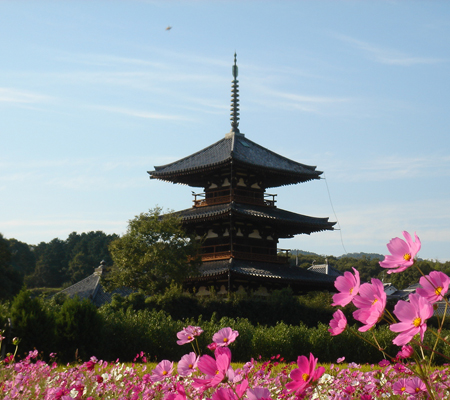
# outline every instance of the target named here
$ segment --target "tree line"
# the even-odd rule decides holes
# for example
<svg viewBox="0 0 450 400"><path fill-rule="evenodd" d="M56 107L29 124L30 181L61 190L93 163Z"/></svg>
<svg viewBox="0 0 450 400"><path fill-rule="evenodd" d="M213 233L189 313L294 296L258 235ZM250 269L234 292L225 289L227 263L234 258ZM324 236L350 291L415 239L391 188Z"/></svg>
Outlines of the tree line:
<svg viewBox="0 0 450 400"><path fill-rule="evenodd" d="M377 258L372 255L358 255L358 257L344 256L338 258L333 256L322 256L315 254L300 254L297 256L291 255L290 261L291 265L297 265L302 268L309 268L314 262L317 264L325 264L325 263L343 273L347 271L353 272L353 268L357 269L360 275L361 283L366 282L370 282L371 278L377 278L386 283L390 283L398 289L402 290L413 284L418 283L422 275L414 266L409 268L401 273L396 273L388 274L385 268L380 267L379 262L383 260L383 256ZM430 271L435 270L441 271L450 276L450 261L444 262L418 259L415 264L424 274L428 274Z"/></svg>
<svg viewBox="0 0 450 400"><path fill-rule="evenodd" d="M47 243L43 241L37 245L32 245L13 239L7 239L0 233L0 299L10 299L19 292L22 287L33 288L61 288L69 286L92 274L103 259L109 266L113 263L108 247L111 242L119 237L115 234L108 235L101 231L92 231L84 233L73 232L64 240L56 238Z"/></svg>

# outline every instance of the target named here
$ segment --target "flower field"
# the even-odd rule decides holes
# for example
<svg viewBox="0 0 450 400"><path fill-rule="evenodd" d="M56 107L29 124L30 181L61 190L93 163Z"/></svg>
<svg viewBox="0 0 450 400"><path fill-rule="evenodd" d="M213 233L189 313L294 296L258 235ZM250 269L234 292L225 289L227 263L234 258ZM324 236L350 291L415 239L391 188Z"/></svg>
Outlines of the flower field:
<svg viewBox="0 0 450 400"><path fill-rule="evenodd" d="M388 397L394 399L428 399L426 389L419 379L402 363L381 362L380 365L362 366L351 363L344 368L338 364L329 366L326 372L303 391L299 393L289 388L291 371L298 370L299 366L286 364L279 365L280 359L275 356L270 361L264 362L253 360L236 369L229 367L219 383L197 383L207 376L199 371L189 374L178 362L178 367L172 369L171 362L165 370L163 365L151 369L142 357L134 363L126 365L118 361L110 363L92 357L90 361L76 366L60 367L56 363L48 364L36 359L38 354L34 351L29 353L26 359L17 363L4 364L0 369L0 398L24 400L33 399L61 400L84 399L88 400L101 399L211 399L215 400L234 399L295 399L299 398L330 399L380 399ZM450 397L449 387L450 381L449 370L445 367L434 371L430 378L434 382L440 398L445 399ZM307 368L311 366L310 360L305 358Z"/></svg>
<svg viewBox="0 0 450 400"><path fill-rule="evenodd" d="M164 359L156 365L148 364L144 353L137 354L134 364L128 365L119 362L109 363L93 357L83 364L61 368L55 362L48 364L38 359L38 351L31 351L24 360L16 362L15 354L10 354L0 362L0 395L2 399L43 399L47 400L96 399L227 400L324 399L335 400L358 399L365 400L390 398L395 399L450 399L450 369L445 365L437 369L432 362L436 355L449 359L438 351L438 342L449 346L448 337L443 337L444 313L437 330L428 329L427 320L432 317L437 302L445 302L445 312L448 307L447 293L450 285L450 277L439 271L433 271L421 278L416 293L410 294L408 300L399 300L392 313L386 308L387 298L382 282L377 279L361 284L358 271L354 268L354 274L348 271L336 279L335 285L338 292L333 297L333 306L345 306L352 302L356 308L352 316L362 324L358 329L349 327L341 308L334 313L328 329L331 336L338 336L346 330L377 349L384 358L378 365L364 366L352 363L340 368L341 358L328 368L321 366L313 355L299 355L296 363L285 364L280 355L271 357L270 361L263 362L260 357L249 361L238 367L233 367L231 345L239 339L239 332L229 327L222 328L214 334L204 354L196 339L205 332L200 326L187 326L177 333L177 345L191 345L192 350L175 363ZM414 241L408 232L403 232L406 241L396 237L388 243L390 254L379 264L390 273L399 273L413 266L421 244L416 234ZM397 354L388 354L376 339L373 329L383 319L391 331L399 334L391 342L399 348ZM425 334L435 338L431 346L424 342ZM360 332L372 332L372 341ZM19 340L15 337L16 352ZM0 345L3 338L0 331Z"/></svg>

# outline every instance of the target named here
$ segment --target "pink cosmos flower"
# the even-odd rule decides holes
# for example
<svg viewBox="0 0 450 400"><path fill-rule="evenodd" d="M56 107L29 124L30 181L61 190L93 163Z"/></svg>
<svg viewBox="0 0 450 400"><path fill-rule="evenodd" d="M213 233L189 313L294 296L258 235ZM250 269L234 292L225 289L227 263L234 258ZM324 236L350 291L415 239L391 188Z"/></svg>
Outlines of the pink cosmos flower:
<svg viewBox="0 0 450 400"><path fill-rule="evenodd" d="M211 399L212 400L238 400L238 398L231 388L221 388L214 392Z"/></svg>
<svg viewBox="0 0 450 400"><path fill-rule="evenodd" d="M250 387L247 391L247 396L249 400L272 400L270 393L270 391L266 388L260 387L256 387L252 389Z"/></svg>
<svg viewBox="0 0 450 400"><path fill-rule="evenodd" d="M380 361L378 365L381 367L385 367L389 365L390 365L390 361L386 359L384 359Z"/></svg>
<svg viewBox="0 0 450 400"><path fill-rule="evenodd" d="M208 388L217 386L224 378L231 364L231 352L228 348L218 347L215 352L215 359L208 355L204 355L199 358L197 365L200 371L207 376L203 379L199 378L194 378L194 382L193 386L204 390Z"/></svg>
<svg viewBox="0 0 450 400"><path fill-rule="evenodd" d="M412 240L411 235L407 232L403 230L403 235L406 240L406 242L398 237L391 239L387 246L391 254L385 256L385 259L379 263L382 268L390 268L388 274L401 272L405 270L409 267L414 264L415 258L421 247L421 242L415 233L415 241Z"/></svg>
<svg viewBox="0 0 450 400"><path fill-rule="evenodd" d="M429 275L423 276L420 278L419 282L422 287L421 288L417 288L416 293L425 298L430 302L434 303L443 299L448 290L450 282L450 278L442 272L438 271L432 271Z"/></svg>
<svg viewBox="0 0 450 400"><path fill-rule="evenodd" d="M192 342L195 338L193 334L184 329L176 334L179 340L177 342L178 345L183 345L187 343Z"/></svg>
<svg viewBox="0 0 450 400"><path fill-rule="evenodd" d="M237 330L233 330L229 327L227 327L220 330L216 333L213 335L212 339L214 343L218 346L227 346L231 343L235 341L235 340L239 334Z"/></svg>
<svg viewBox="0 0 450 400"><path fill-rule="evenodd" d="M183 330L177 333L177 336L179 340L177 342L178 345L183 345L187 343L192 342L195 338L195 337L200 335L203 331L200 327L196 326L188 326L187 328L183 328Z"/></svg>
<svg viewBox="0 0 450 400"><path fill-rule="evenodd" d="M337 362L338 364L343 362L344 360L345 362L345 356L343 357L341 357L336 360L336 364Z"/></svg>
<svg viewBox="0 0 450 400"><path fill-rule="evenodd" d="M412 347L408 345L404 345L401 350L397 354L397 358L400 359L404 359L409 358L413 355L414 351Z"/></svg>
<svg viewBox="0 0 450 400"><path fill-rule="evenodd" d="M296 392L299 396L307 387L311 386L311 383L317 380L322 376L325 371L325 368L321 366L315 369L318 359L314 358L312 354L310 353L309 361L306 356L299 356L297 360L298 367L290 372L290 378L293 380L285 385L288 390Z"/></svg>
<svg viewBox="0 0 450 400"><path fill-rule="evenodd" d="M423 392L427 391L426 385L425 384L421 379L417 377L414 377L407 380L406 383L405 387L405 391L410 394L418 394L418 393L423 391Z"/></svg>
<svg viewBox="0 0 450 400"><path fill-rule="evenodd" d="M407 379L405 378L400 378L398 381L393 384L393 390L394 394L399 395L401 395L405 393L406 389Z"/></svg>
<svg viewBox="0 0 450 400"><path fill-rule="evenodd" d="M199 336L204 332L202 328L198 326L191 326L189 325L185 330L193 334L194 338L195 337Z"/></svg>
<svg viewBox="0 0 450 400"><path fill-rule="evenodd" d="M400 322L391 325L390 330L394 332L401 332L393 341L394 344L401 346L409 343L416 334L420 333L421 342L423 340L424 334L427 328L426 321L428 319L433 315L433 306L425 298L414 293L409 296L409 303L400 299L394 308L394 313Z"/></svg>
<svg viewBox="0 0 450 400"><path fill-rule="evenodd" d="M355 275L348 271L344 272L344 276L337 277L334 284L336 288L340 293L333 294L333 301L332 306L344 306L350 303L353 299L358 293L360 285L360 279L359 272L354 268Z"/></svg>
<svg viewBox="0 0 450 400"><path fill-rule="evenodd" d="M333 318L330 322L330 327L328 330L332 336L335 336L341 334L345 329L347 325L347 320L344 314L341 310L337 310L334 314L333 312Z"/></svg>
<svg viewBox="0 0 450 400"><path fill-rule="evenodd" d="M196 371L197 366L198 358L194 352L190 352L190 353L183 356L182 357L178 364L178 373L179 375L184 377L189 376Z"/></svg>
<svg viewBox="0 0 450 400"><path fill-rule="evenodd" d="M383 283L380 280L372 278L370 283L365 283L360 286L359 294L353 299L353 304L359 309L353 312L354 318L364 324L364 326L360 327L358 331L366 331L373 327L382 317L386 306L387 297L385 292Z"/></svg>
<svg viewBox="0 0 450 400"><path fill-rule="evenodd" d="M173 362L171 362L167 360L163 360L158 364L152 372L151 379L154 382L158 382L171 375L173 370Z"/></svg>
<svg viewBox="0 0 450 400"><path fill-rule="evenodd" d="M186 400L186 393L184 387L178 381L177 384L177 388L176 386L177 393L170 393L163 399L166 400Z"/></svg>

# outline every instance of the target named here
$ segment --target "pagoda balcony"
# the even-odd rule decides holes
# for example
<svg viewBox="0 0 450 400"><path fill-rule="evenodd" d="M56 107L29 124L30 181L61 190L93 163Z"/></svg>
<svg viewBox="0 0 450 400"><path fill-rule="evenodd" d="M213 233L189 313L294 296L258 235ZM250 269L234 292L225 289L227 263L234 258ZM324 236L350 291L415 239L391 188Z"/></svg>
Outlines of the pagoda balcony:
<svg viewBox="0 0 450 400"><path fill-rule="evenodd" d="M242 245L238 244L233 244L233 251L230 250L229 245L214 245L201 247L201 256L202 262L234 258L243 260L267 262L282 264L287 264L289 261L289 254L290 250L286 249L278 249L275 251L268 252L268 248L263 247Z"/></svg>
<svg viewBox="0 0 450 400"><path fill-rule="evenodd" d="M193 193L194 200L193 201L193 208L229 203L233 201L238 203L248 204L271 207L275 207L276 199L277 194L259 193L246 190L242 190L233 190L230 194L230 190L221 190L205 193Z"/></svg>

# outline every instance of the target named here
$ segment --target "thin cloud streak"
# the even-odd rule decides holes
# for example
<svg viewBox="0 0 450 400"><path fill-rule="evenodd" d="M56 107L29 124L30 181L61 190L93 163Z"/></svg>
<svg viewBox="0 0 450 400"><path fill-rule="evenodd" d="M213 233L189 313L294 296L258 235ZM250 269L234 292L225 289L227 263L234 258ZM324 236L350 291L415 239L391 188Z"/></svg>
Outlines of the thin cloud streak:
<svg viewBox="0 0 450 400"><path fill-rule="evenodd" d="M358 39L356 39L346 35L336 34L335 37L344 42L348 43L361 50L372 60L383 64L403 66L411 66L421 64L435 64L445 62L445 60L443 59L428 57L418 57L409 55L395 49L380 47Z"/></svg>
<svg viewBox="0 0 450 400"><path fill-rule="evenodd" d="M149 119L167 120L188 121L192 121L192 119L176 115L164 114L154 113L146 111L136 110L125 108L120 107L100 106L91 106L91 108L105 111L115 113L126 115L134 117Z"/></svg>
<svg viewBox="0 0 450 400"><path fill-rule="evenodd" d="M427 156L413 157L387 156L369 160L360 160L358 163L358 170L355 171L354 164L354 160L346 160L341 157L340 162L333 165L323 166L326 171L333 171L334 179L344 182L377 182L420 178L427 177L443 177L450 176L450 156L431 154ZM333 158L328 157L325 161Z"/></svg>
<svg viewBox="0 0 450 400"><path fill-rule="evenodd" d="M43 95L27 91L11 88L0 88L0 102L9 103L38 103L48 101L50 97Z"/></svg>
<svg viewBox="0 0 450 400"><path fill-rule="evenodd" d="M329 108L337 105L348 104L352 103L352 99L343 97L320 96L312 95L305 95L273 90L261 84L259 85L254 85L254 88L256 95L252 97L260 104L265 104L269 109L276 105L281 108L288 108L310 113L325 113L325 107L328 111Z"/></svg>

